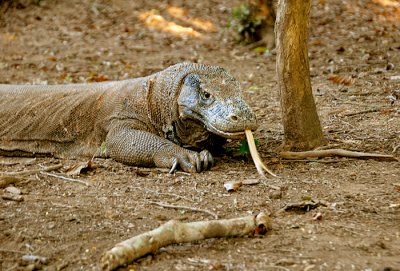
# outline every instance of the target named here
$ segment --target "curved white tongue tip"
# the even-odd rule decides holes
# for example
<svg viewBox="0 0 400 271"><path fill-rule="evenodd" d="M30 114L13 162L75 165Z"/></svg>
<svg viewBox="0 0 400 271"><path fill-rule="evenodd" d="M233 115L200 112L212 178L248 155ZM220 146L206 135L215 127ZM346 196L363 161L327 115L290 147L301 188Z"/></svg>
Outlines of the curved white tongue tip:
<svg viewBox="0 0 400 271"><path fill-rule="evenodd" d="M269 170L263 163L259 155L254 142L254 138L252 133L251 130L246 129L245 131L246 137L251 155L258 172L260 172L258 173L264 177L265 177L264 171L265 171L274 177L277 177L274 173Z"/></svg>

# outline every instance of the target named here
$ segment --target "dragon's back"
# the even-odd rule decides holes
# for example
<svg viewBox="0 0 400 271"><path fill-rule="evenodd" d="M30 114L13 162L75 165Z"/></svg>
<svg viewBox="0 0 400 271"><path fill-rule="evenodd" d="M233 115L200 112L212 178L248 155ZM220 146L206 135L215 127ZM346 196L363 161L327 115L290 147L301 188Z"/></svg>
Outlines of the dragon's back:
<svg viewBox="0 0 400 271"><path fill-rule="evenodd" d="M0 154L17 155L27 153L61 156L76 156L84 154L90 155L101 142L105 136L105 125L107 113L110 114L105 98L113 96L111 92L116 91L126 85L125 81L88 84L56 85L0 85ZM76 144L80 142L84 144Z"/></svg>

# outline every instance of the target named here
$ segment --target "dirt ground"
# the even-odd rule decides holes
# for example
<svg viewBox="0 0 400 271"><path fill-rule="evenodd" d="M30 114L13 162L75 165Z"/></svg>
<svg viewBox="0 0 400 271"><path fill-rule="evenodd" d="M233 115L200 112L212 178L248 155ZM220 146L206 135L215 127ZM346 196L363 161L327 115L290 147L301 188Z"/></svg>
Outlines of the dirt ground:
<svg viewBox="0 0 400 271"><path fill-rule="evenodd" d="M283 139L277 83L275 77L275 55L264 56L232 41L228 28L232 8L241 1L199 1L90 0L52 1L48 0L33 4L0 7L0 83L65 83L124 79L147 75L179 62L192 61L224 66L241 82L244 95L255 111L261 125L255 136L260 139L259 151L265 162L279 177L264 181L259 177L251 160L229 155L216 158L216 167L206 173L168 175L162 170L131 167L109 160L95 159L97 169L73 178L88 181L89 186L74 182L68 182L41 173L28 175L14 186L21 190L22 201L8 200L10 187L0 189L0 270L98 270L101 255L118 242L157 227L171 219L187 222L213 219L205 213L163 208L150 203L157 202L200 208L214 212L221 218L234 218L264 211L271 212L274 229L262 238L251 237L207 240L188 244L171 245L120 270L381 270L400 270L400 162L341 158L301 161L287 161L279 158L277 150ZM313 1L309 50L313 89L323 128L331 148L391 154L400 159L400 2L392 0L321 0ZM65 176L64 169L83 161L42 158L0 158L0 171L14 172L61 164L65 167L51 173ZM309 199L327 204L307 211L279 211L287 205ZM260 184L243 186L236 192L228 193L222 185L228 181L242 181L251 179L261 180ZM21 258L29 254L45 257L44 263L31 263Z"/></svg>

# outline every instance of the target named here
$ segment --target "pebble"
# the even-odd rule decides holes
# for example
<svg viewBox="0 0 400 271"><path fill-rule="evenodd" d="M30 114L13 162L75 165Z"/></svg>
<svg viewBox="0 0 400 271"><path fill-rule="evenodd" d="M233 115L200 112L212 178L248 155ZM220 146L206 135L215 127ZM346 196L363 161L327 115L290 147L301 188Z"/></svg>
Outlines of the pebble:
<svg viewBox="0 0 400 271"><path fill-rule="evenodd" d="M33 255L27 254L29 255L24 255L22 256L22 260L26 262L39 262L45 264L49 263L48 262L48 259L45 257Z"/></svg>
<svg viewBox="0 0 400 271"><path fill-rule="evenodd" d="M9 186L5 188L5 191L12 194L19 195L21 194L21 190L13 186Z"/></svg>

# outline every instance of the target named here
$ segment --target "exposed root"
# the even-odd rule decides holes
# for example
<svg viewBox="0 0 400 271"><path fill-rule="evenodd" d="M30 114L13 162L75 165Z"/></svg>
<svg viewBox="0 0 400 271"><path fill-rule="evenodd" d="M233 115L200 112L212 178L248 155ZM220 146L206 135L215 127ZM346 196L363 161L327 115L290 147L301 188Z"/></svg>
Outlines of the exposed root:
<svg viewBox="0 0 400 271"><path fill-rule="evenodd" d="M286 151L280 153L280 156L285 159L292 159L299 160L297 159L315 158L320 158L337 156L344 157L359 158L363 158L367 159L367 158L387 160L394 161L399 161L395 157L391 155L387 155L370 153L350 151L341 149L329 149L325 150L316 150L300 152L294 152Z"/></svg>
<svg viewBox="0 0 400 271"><path fill-rule="evenodd" d="M251 130L247 130L246 128L245 132L249 148L252 158L257 169L257 170L261 176L265 177L264 171L265 171L274 177L278 177L276 175L265 166L260 157L256 148L256 146L254 142L254 138L252 133Z"/></svg>
<svg viewBox="0 0 400 271"><path fill-rule="evenodd" d="M118 244L113 248L105 253L101 260L101 270L114 270L119 266L127 264L149 253L154 253L160 248L171 244L184 243L202 240L209 238L215 238L239 236L244 236L254 234L264 235L270 227L270 219L265 213L261 213L256 216L250 216L239 218L221 220L203 221L184 223L178 221L172 220L151 231L135 236Z"/></svg>

